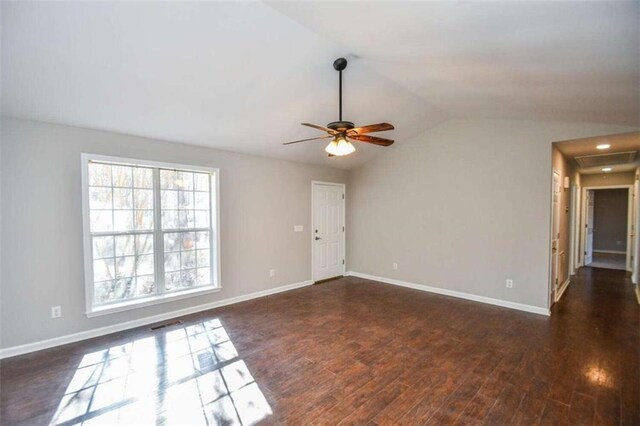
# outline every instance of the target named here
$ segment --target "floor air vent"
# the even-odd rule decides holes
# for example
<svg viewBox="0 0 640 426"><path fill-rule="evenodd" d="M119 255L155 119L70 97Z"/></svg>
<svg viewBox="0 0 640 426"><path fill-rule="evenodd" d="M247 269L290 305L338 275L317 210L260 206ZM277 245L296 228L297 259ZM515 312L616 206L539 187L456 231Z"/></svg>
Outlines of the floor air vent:
<svg viewBox="0 0 640 426"><path fill-rule="evenodd" d="M626 152L615 153L607 154L593 155L574 157L579 166L584 167L594 167L610 165L631 163L635 160L637 151L630 151Z"/></svg>
<svg viewBox="0 0 640 426"><path fill-rule="evenodd" d="M170 326L182 324L182 321L178 320L177 320L175 321L174 321L166 323L153 326L148 329L152 331L153 331L167 327L171 327Z"/></svg>

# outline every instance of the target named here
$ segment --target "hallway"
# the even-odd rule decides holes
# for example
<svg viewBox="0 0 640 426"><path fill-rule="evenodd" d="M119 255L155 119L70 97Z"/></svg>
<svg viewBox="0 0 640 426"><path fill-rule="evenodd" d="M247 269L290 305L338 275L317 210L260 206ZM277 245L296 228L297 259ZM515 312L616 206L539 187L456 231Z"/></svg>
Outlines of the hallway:
<svg viewBox="0 0 640 426"><path fill-rule="evenodd" d="M553 306L551 319L553 334L550 344L554 352L567 355L562 363L566 376L567 391L573 387L573 397L596 405L595 424L640 424L640 310L629 274L618 270L585 267L579 270L560 302ZM607 418L601 417L603 410L608 412Z"/></svg>

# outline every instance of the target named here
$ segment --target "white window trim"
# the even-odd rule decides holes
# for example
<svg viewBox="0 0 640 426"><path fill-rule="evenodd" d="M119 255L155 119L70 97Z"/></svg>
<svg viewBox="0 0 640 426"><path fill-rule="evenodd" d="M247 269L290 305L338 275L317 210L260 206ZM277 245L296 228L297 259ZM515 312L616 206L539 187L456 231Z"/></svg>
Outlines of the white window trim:
<svg viewBox="0 0 640 426"><path fill-rule="evenodd" d="M222 289L221 280L220 243L220 208L219 204L220 196L219 185L220 177L218 168L153 161L140 159L110 156L86 153L81 153L81 169L83 232L83 236L85 296L85 316L92 317L139 308L202 295L217 292ZM92 244L90 228L89 204L88 166L91 161L110 163L121 163L152 167L204 172L212 173L214 178L215 199L211 200L211 211L215 213L214 231L216 248L215 253L215 272L212 277L213 281L212 285L199 287L183 291L158 294L154 296L95 306L93 304L93 293L94 289L93 274L93 261ZM160 224L154 219L154 228ZM153 251L157 254L156 244Z"/></svg>

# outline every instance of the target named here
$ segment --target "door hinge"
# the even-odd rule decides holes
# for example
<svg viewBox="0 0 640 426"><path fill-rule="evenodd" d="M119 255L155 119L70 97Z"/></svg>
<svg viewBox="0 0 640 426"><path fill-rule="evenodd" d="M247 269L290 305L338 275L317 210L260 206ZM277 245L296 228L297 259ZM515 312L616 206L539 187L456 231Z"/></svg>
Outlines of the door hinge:
<svg viewBox="0 0 640 426"><path fill-rule="evenodd" d="M342 229L343 233L345 231L345 227L343 225Z"/></svg>
<svg viewBox="0 0 640 426"><path fill-rule="evenodd" d="M345 260L343 258L342 264L344 265L345 264Z"/></svg>
<svg viewBox="0 0 640 426"><path fill-rule="evenodd" d="M345 194L342 194L342 199L345 199Z"/></svg>

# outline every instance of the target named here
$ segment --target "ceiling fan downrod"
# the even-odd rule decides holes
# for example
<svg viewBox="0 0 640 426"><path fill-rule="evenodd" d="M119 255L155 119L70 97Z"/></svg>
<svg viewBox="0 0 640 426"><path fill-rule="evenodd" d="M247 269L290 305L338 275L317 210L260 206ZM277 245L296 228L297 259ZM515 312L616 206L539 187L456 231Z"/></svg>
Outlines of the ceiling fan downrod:
<svg viewBox="0 0 640 426"><path fill-rule="evenodd" d="M347 60L344 58L339 58L334 61L333 65L334 69L339 72L339 122L342 122L342 71L346 68L347 64Z"/></svg>

